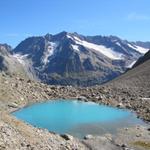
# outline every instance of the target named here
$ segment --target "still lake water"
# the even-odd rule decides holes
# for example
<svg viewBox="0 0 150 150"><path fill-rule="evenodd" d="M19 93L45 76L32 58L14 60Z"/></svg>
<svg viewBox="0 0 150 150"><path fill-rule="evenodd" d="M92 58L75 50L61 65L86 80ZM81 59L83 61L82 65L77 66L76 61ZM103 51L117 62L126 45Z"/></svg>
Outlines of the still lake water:
<svg viewBox="0 0 150 150"><path fill-rule="evenodd" d="M101 105L91 102L83 102L75 100L55 100L53 101L49 101L47 102L34 104L30 106L21 109L17 111L12 113L15 116L19 119L24 121L34 126L42 128L45 128L51 131L61 134L67 133L80 138L88 134L99 135L107 133L110 133L115 134L118 128L128 127L139 124L144 124L142 120L136 118L136 115L127 110L119 109L107 106Z"/></svg>

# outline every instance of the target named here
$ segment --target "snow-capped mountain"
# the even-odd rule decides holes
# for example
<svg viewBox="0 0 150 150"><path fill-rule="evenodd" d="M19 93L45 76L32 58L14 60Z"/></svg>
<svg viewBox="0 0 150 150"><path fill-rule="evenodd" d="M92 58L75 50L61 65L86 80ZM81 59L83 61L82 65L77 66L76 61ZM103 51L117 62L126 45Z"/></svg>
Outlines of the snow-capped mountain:
<svg viewBox="0 0 150 150"><path fill-rule="evenodd" d="M131 42L126 41L114 36L85 36L74 33L61 32L61 33L54 35L48 34L44 36L34 37L27 38L23 41L13 50L15 58L25 67L27 71L34 74L34 76L38 78L42 81L49 84L77 85L86 86L100 84L109 80L110 80L124 72L128 67L132 67L132 65L138 58L146 53L148 49Z"/></svg>

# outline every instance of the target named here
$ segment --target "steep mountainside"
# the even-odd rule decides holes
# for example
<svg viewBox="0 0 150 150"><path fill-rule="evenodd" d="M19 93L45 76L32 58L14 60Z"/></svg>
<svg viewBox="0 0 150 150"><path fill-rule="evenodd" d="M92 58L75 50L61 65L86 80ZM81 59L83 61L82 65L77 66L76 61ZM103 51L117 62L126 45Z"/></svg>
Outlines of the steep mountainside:
<svg viewBox="0 0 150 150"><path fill-rule="evenodd" d="M108 83L105 85L112 87L110 88L115 89L116 93L117 94L119 95L119 91L124 91L123 94L125 95L129 93L130 93L130 96L136 94L137 97L146 98L150 98L150 56L150 52L147 52L144 56L140 58L132 69L128 71L124 74Z"/></svg>
<svg viewBox="0 0 150 150"><path fill-rule="evenodd" d="M0 44L0 72L4 72L11 75L13 74L17 74L22 76L25 77L26 75L26 74L22 66L23 65L19 63L17 59L16 61L16 57L15 59L12 54L12 49L9 45L5 44Z"/></svg>
<svg viewBox="0 0 150 150"><path fill-rule="evenodd" d="M132 66L135 67L141 64L150 59L150 49L144 56L139 58L137 62Z"/></svg>
<svg viewBox="0 0 150 150"><path fill-rule="evenodd" d="M147 51L147 49L136 45L127 41L122 40L117 37L111 36L107 37L99 36L85 36L74 33L61 32L60 34L54 35L48 34L44 36L36 37L31 37L26 39L19 44L14 50L14 57L16 57L34 77L39 78L42 82L50 84L72 85L87 86L94 85L103 83L110 80L124 72L128 67L131 67L134 62Z"/></svg>
<svg viewBox="0 0 150 150"><path fill-rule="evenodd" d="M150 49L150 42L146 42L139 41L135 42L132 42L137 45L145 48Z"/></svg>

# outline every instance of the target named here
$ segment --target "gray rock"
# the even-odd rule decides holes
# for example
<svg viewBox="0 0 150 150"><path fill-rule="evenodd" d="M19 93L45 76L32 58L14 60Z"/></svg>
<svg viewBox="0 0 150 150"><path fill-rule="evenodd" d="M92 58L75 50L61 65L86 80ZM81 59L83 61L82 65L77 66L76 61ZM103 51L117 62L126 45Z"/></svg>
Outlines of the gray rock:
<svg viewBox="0 0 150 150"><path fill-rule="evenodd" d="M10 103L9 105L8 103L8 107L17 108L18 108L18 104L14 103Z"/></svg>
<svg viewBox="0 0 150 150"><path fill-rule="evenodd" d="M64 134L60 136L66 140L73 140L73 136L72 136L68 134Z"/></svg>
<svg viewBox="0 0 150 150"><path fill-rule="evenodd" d="M93 135L87 135L83 138L85 139L88 140L86 139L90 139L94 138Z"/></svg>

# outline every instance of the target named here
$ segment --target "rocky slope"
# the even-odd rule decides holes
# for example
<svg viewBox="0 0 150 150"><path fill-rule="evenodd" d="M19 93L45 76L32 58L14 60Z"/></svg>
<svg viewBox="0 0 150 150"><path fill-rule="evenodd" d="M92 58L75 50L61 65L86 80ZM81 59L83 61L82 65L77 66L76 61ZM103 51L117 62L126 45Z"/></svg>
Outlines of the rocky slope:
<svg viewBox="0 0 150 150"><path fill-rule="evenodd" d="M12 53L12 49L9 45L5 44L0 44L0 72L4 72L11 75L13 74L17 74L23 77L27 77L27 74L26 74L24 69L21 63L18 62L15 57L13 57Z"/></svg>
<svg viewBox="0 0 150 150"><path fill-rule="evenodd" d="M111 135L103 135L103 137L95 137L87 136L86 140L81 140L74 138L70 136L62 136L43 130L32 127L18 120L9 114L11 112L17 109L31 104L37 102L41 102L49 99L68 98L74 98L87 101L90 100L95 102L113 106L126 107L136 111L140 117L146 120L150 119L149 112L144 110L149 110L150 103L147 101L140 101L136 95L126 96L124 100L120 94L121 99L117 99L119 98L110 92L113 92L107 87L102 87L98 86L85 88L77 88L70 86L51 86L30 80L21 78L18 76L9 76L1 72L0 77L0 125L0 149L12 150L13 149L21 149L25 150L27 149L31 150L36 149L43 149L41 150L52 149L64 150L66 149L70 150L75 149L82 150L100 150L104 148L110 150L120 150L129 147L133 148L136 150L146 150L144 147L136 146L142 142L147 143L147 139L149 142L149 137L147 128L137 127L140 129L131 129L123 130L123 133L119 132L117 137L111 137ZM148 148L149 148L149 144L145 144ZM135 131L133 132L128 132L128 130ZM143 134L139 136L142 130ZM129 139L129 137L132 139L132 143ZM133 146L132 144L133 143L138 144ZM133 109L136 107L138 109ZM132 101L129 99L132 98ZM113 141L116 140L116 142Z"/></svg>
<svg viewBox="0 0 150 150"><path fill-rule="evenodd" d="M134 102L137 96L137 98L140 102L140 103L138 102L134 104L134 110L137 110L140 114L140 112L139 108L142 107L142 103L147 103L147 107L145 110L143 107L143 111L147 112L147 119L150 118L150 110L149 106L150 98L150 57L149 52L147 53L137 61L136 66L131 69L124 74L108 83L107 82L104 86L110 89L111 93L112 94L119 98L121 96L124 101L126 101L126 99L130 99L130 103Z"/></svg>
<svg viewBox="0 0 150 150"><path fill-rule="evenodd" d="M135 67L143 63L148 60L150 60L150 50L143 56L145 57L140 57L137 61L133 66L134 67Z"/></svg>
<svg viewBox="0 0 150 150"><path fill-rule="evenodd" d="M138 46L134 43L122 40L120 38L112 36L105 37L101 36L85 36L74 33L61 32L61 33L54 35L48 34L44 36L35 37L31 37L26 39L19 44L13 51L17 59L21 61L29 71L35 75L32 76L39 78L42 82L50 84L69 85L89 86L103 83L114 78L124 72L128 67L147 51L147 48L145 48Z"/></svg>
<svg viewBox="0 0 150 150"><path fill-rule="evenodd" d="M150 42L146 42L139 41L135 42L132 42L137 45L145 48L150 49Z"/></svg>
<svg viewBox="0 0 150 150"><path fill-rule="evenodd" d="M119 89L119 88L123 90L126 89L128 89L130 93L133 91L137 94L138 94L139 97L144 98L144 97L149 98L150 96L150 88L149 90L150 84L150 56L150 52L147 52L143 57L139 58L139 59L136 63L131 70L127 71L126 73L115 79L111 82L105 85L111 85L111 87L115 87Z"/></svg>

